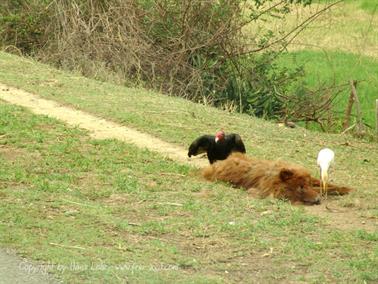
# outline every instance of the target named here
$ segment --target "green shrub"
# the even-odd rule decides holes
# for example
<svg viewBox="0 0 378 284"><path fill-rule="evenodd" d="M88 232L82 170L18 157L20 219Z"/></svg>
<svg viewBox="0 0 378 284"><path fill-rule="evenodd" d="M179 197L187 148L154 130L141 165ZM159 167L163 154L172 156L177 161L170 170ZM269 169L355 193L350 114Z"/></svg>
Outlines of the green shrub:
<svg viewBox="0 0 378 284"><path fill-rule="evenodd" d="M11 1L3 1L0 8L0 45L5 46L3 47L12 46L17 47L23 54L33 54L40 49L46 44L47 36L45 30L50 20L50 16L46 8L46 4L51 1L28 1L15 0Z"/></svg>

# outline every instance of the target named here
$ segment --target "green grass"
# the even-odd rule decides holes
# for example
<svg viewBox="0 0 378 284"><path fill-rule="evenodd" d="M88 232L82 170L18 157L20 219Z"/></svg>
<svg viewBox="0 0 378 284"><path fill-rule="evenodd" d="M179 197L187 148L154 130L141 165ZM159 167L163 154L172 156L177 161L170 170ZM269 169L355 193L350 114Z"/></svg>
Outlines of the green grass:
<svg viewBox="0 0 378 284"><path fill-rule="evenodd" d="M378 231L364 230L364 225L358 224L342 229L334 228L331 221L344 213L329 213L322 218L311 215L301 208L278 201L249 199L245 192L220 183L213 184L202 181L194 170L165 159L158 155L114 140L92 140L85 131L67 127L58 121L29 113L23 109L0 102L0 242L2 246L15 248L22 255L50 268L54 274L68 283L206 283L239 282L370 283L378 282ZM288 129L244 115L231 114L176 98L164 96L147 90L128 88L88 79L43 65L30 60L0 52L0 82L21 88L56 101L135 128L184 147L201 133L213 133L220 128L240 133L245 141L249 155L271 159L280 158L302 164L317 174L315 155L320 148L327 146L336 150L336 166L332 174L333 182L350 185L357 190L350 195L333 201L341 208L366 221L378 219L378 150L377 145L345 136L316 133L300 128ZM365 121L371 124L371 100L377 99L376 85L377 64L367 57L338 52L301 51L293 53L297 62L306 64L308 85L335 77L339 83L352 78L366 80L357 87L363 105ZM359 10L355 10L356 4L347 4L330 17L344 24L327 26L327 30L315 28L302 38L336 49L374 56L374 47L378 38L375 33L368 33L371 19ZM290 55L284 59L285 64L294 64ZM337 105L343 110L345 100ZM369 1L359 1L364 4L371 6ZM374 18L370 27L377 25ZM351 221L344 217L345 224Z"/></svg>
<svg viewBox="0 0 378 284"><path fill-rule="evenodd" d="M281 59L280 64L292 67L304 64L306 73L305 83L314 88L324 83L348 84L351 79L360 81L357 87L357 91L362 110L364 122L374 129L375 125L375 100L378 99L378 77L375 75L378 74L378 61L365 56L333 51L303 51L291 52ZM335 103L336 110L343 119L350 92L350 87L346 85L346 91L340 94Z"/></svg>
<svg viewBox="0 0 378 284"><path fill-rule="evenodd" d="M342 85L353 79L363 81L358 86L358 93L362 106L363 121L375 129L375 99L378 99L377 85L378 61L378 18L376 13L369 13L361 8L361 4L372 12L373 8L378 5L378 1L363 1L353 0L340 3L321 15L312 23L296 36L288 47L289 54L285 54L281 61L282 65L294 67L304 64L306 68L305 81L309 86L316 88L324 82L334 82ZM252 40L256 33L271 30L277 34L281 32L288 33L304 21L324 8L324 4L336 1L315 1L313 5L305 7L301 5L294 6L293 12L283 19L279 18L263 23L257 30L256 23L252 22L244 31ZM350 90L349 89L340 96L335 106L341 117L343 116L348 99ZM341 126L335 128L341 131Z"/></svg>
<svg viewBox="0 0 378 284"><path fill-rule="evenodd" d="M378 44L378 18L376 14L363 10L360 5L364 2L355 0L344 1L334 6L329 10L320 14L317 18L295 37L288 47L289 51L295 51L304 49L321 51L325 50L330 51L339 51L378 58L377 46ZM262 24L257 30L261 32L260 29L264 31L271 30L276 33L283 32L288 33L311 16L319 12L326 7L324 4L314 3L313 5L307 6L298 5L293 8L292 12L283 19L278 18ZM256 31L256 26L253 22L246 30L252 38ZM366 4L378 5L378 2L367 0Z"/></svg>
<svg viewBox="0 0 378 284"><path fill-rule="evenodd" d="M334 6L329 10L320 14L315 21L308 25L301 33L296 36L288 47L290 51L304 50L329 51L341 51L358 55L363 55L375 58L378 58L377 46L378 44L378 33L376 32L378 27L378 19L376 12L372 13L360 8L362 4L366 7L370 3L372 8L374 4L378 6L378 2L368 0L364 2L356 0L342 2ZM261 25L263 30L271 30L277 33L280 31L287 33L291 31L301 23L324 8L324 4L315 3L304 8L300 5L295 7L292 12L283 19L278 18ZM245 29L253 34L255 29L254 25L252 22L250 29Z"/></svg>
<svg viewBox="0 0 378 284"><path fill-rule="evenodd" d="M145 283L215 283L249 281L278 282L303 281L307 283L332 282L366 282L378 280L378 234L358 229L341 231L328 226L322 219L309 215L300 207L293 207L287 203L278 201L249 199L245 192L224 185L204 182L189 168L164 159L160 156L114 140L91 140L86 132L73 128L69 128L57 121L46 117L33 115L21 108L0 103L0 217L0 241L3 246L15 248L21 254L36 261L43 267L48 267L58 277L69 283L119 283L123 281Z"/></svg>
<svg viewBox="0 0 378 284"><path fill-rule="evenodd" d="M216 109L193 103L183 99L162 95L142 89L127 88L84 78L80 76L60 71L36 62L4 53L0 53L0 82L19 87L45 97L127 125L156 136L164 140L186 147L199 135L205 133L213 133L222 127L228 132L236 132L242 135L249 153L258 157L272 159L280 158L303 164L317 175L317 170L315 161L318 150L325 146L331 147L336 151L338 167L335 178L353 186L360 186L362 191L369 191L372 185L377 186L376 173L371 169L378 168L378 151L375 145L346 136L316 133L300 128L293 130L279 127L273 123L248 116L234 113L228 113ZM359 180L362 175L365 181L361 184Z"/></svg>
<svg viewBox="0 0 378 284"><path fill-rule="evenodd" d="M344 0L345 3L356 5L357 7L370 13L374 13L377 12L378 8L378 4L376 1L372 0ZM331 3L336 2L336 0L316 0L318 1L313 1L315 2L328 4Z"/></svg>
<svg viewBox="0 0 378 284"><path fill-rule="evenodd" d="M362 0L360 4L360 7L365 10L367 11L375 14L377 12L378 8L378 3L374 1L368 0Z"/></svg>
<svg viewBox="0 0 378 284"><path fill-rule="evenodd" d="M361 226L346 230L340 230L327 226L324 220L307 214L301 209L282 202L249 199L244 192L219 184L212 184L201 181L196 172L163 159L158 155L115 141L92 141L82 130L69 128L54 120L32 115L19 108L2 104L0 117L1 207L0 239L3 246L12 247L25 256L46 264L55 264L53 272L67 282L120 282L126 279L132 282L181 282L189 283L236 282L251 279L258 281L351 282L376 281L378 277L377 266L378 252L376 232L367 233ZM303 164L316 174L315 157L317 150L326 145L335 149L337 166L332 179L359 189L349 196L338 199L338 204L360 216L378 218L376 170L378 166L378 151L376 145L343 136L314 133L301 129L286 129L245 115L231 114L185 101L142 90L132 89L99 82L56 70L29 60L0 53L0 81L32 91L41 95L134 127L185 147L198 135L205 132L212 133L221 127L240 133L245 140L249 154L264 158L281 158ZM169 268L158 272L150 268ZM183 206L168 205L176 202Z"/></svg>
<svg viewBox="0 0 378 284"><path fill-rule="evenodd" d="M304 64L306 72L305 82L310 86L315 87L324 82L334 82L340 84L346 83L352 79L363 81L359 84L357 89L362 108L364 122L373 128L375 127L375 101L378 97L377 87L378 57L377 47L378 43L378 20L375 9L378 2L367 0L349 0L338 4L322 15L295 38L289 48L290 53L281 59L282 64L293 67ZM276 31L281 29L287 32L291 30L300 23L324 7L324 4L336 1L315 1L321 4L315 3L307 8L297 7L296 12L291 14L284 20L277 19L266 26ZM341 95L336 103L336 110L343 117L348 99L350 89Z"/></svg>

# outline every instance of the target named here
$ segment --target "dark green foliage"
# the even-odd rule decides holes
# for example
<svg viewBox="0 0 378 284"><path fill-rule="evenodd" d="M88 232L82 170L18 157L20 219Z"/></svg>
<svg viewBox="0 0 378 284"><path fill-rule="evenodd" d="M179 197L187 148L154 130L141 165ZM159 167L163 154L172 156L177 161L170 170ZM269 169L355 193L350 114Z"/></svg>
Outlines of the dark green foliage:
<svg viewBox="0 0 378 284"><path fill-rule="evenodd" d="M50 16L47 10L47 4L52 0L38 1L29 1L14 0L10 1L4 1L0 5L0 44L4 47L13 46L19 49L25 54L33 54L41 48L43 47L47 39L46 29L50 20Z"/></svg>
<svg viewBox="0 0 378 284"><path fill-rule="evenodd" d="M242 112L246 112L257 117L270 118L281 118L285 113L285 108L289 101L287 94L290 85L303 75L303 68L298 68L288 69L284 67L278 67L275 62L277 54L273 52L267 52L261 55L248 55L238 59L240 63L230 64L229 76L227 88L219 95L225 97L229 101L235 101ZM238 70L235 66L239 66Z"/></svg>

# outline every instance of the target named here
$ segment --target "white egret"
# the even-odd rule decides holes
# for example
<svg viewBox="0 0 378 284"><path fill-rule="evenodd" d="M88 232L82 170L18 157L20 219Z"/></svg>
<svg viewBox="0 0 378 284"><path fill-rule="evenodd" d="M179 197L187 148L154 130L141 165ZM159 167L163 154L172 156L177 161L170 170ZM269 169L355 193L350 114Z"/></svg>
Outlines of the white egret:
<svg viewBox="0 0 378 284"><path fill-rule="evenodd" d="M333 163L335 154L332 150L328 148L324 148L318 153L317 162L317 163L320 168L321 189L321 196L323 193L327 194L327 185L329 178L328 171L332 163Z"/></svg>

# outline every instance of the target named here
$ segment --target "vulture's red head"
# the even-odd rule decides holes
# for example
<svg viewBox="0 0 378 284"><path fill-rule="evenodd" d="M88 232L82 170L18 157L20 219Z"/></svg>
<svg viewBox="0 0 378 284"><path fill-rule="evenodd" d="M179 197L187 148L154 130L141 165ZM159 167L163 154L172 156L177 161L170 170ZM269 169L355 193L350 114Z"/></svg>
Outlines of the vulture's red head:
<svg viewBox="0 0 378 284"><path fill-rule="evenodd" d="M222 141L225 137L225 132L222 130L218 131L215 135L215 142L217 143L218 141Z"/></svg>

